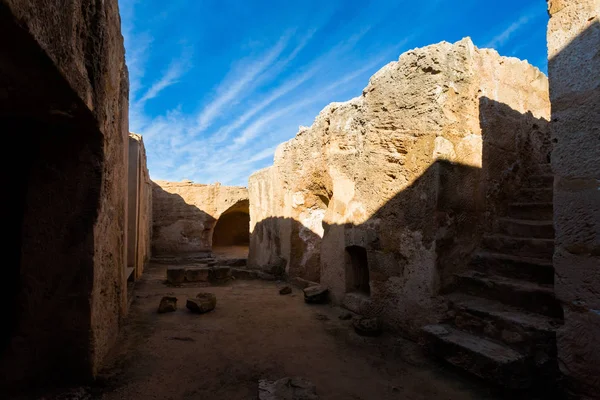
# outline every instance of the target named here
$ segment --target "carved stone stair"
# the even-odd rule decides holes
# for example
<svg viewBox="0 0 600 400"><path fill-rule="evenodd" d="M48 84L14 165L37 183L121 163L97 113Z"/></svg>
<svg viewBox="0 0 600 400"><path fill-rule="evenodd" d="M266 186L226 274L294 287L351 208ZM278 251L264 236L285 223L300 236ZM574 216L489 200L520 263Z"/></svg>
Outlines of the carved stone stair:
<svg viewBox="0 0 600 400"><path fill-rule="evenodd" d="M549 164L541 164L538 169L540 174L531 176L526 186L515 195L514 202L509 204L507 216L496 221L494 232L484 236L481 249L472 257L470 270L455 276L454 291L447 296L449 308L448 318L440 324L426 326L422 330L421 343L429 352L453 365L501 386L516 389L528 388L533 384L553 380L558 369L556 363L556 330L562 323L563 311L554 294L554 273L552 262L554 243L552 196L553 178Z"/></svg>

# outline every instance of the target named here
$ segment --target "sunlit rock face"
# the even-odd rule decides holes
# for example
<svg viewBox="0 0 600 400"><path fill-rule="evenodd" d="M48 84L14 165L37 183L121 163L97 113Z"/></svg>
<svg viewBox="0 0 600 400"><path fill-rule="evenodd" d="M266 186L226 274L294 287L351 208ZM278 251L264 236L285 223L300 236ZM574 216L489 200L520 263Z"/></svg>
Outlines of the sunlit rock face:
<svg viewBox="0 0 600 400"><path fill-rule="evenodd" d="M557 335L559 364L568 381L581 398L596 398L600 392L600 297L600 71L600 0L580 0L564 1L552 0L548 2L551 16L548 27L549 72L552 108L552 137L556 144L552 156L552 168L555 174L554 187L554 225L556 233L554 260L556 295L563 305L565 322Z"/></svg>
<svg viewBox="0 0 600 400"><path fill-rule="evenodd" d="M319 282L329 288L332 300L363 314L379 315L387 327L414 334L420 326L439 319L446 309L438 295L443 287L451 283L451 274L463 270L482 236L506 210L506 197L519 183L526 171L541 163L547 163L551 145L548 132L549 104L547 79L538 69L519 59L500 57L495 50L477 49L468 37L454 44L444 42L405 53L372 76L362 95L347 102L330 104L318 115L311 127L301 127L295 138L280 145L276 152L273 166L255 173L249 179L251 234L249 265L265 269L282 258L286 261L287 274Z"/></svg>
<svg viewBox="0 0 600 400"><path fill-rule="evenodd" d="M222 240L228 245L236 244L237 237L248 235L248 191L245 187L224 186L217 184L211 185L194 183L190 181L175 182L161 181L154 181L152 197L153 205L152 254L157 256L164 255L172 255L184 253L211 252L213 242L213 232L218 220L223 216L223 220L226 224L225 232L231 236L229 241L227 237ZM237 240L243 245L247 245L247 241Z"/></svg>

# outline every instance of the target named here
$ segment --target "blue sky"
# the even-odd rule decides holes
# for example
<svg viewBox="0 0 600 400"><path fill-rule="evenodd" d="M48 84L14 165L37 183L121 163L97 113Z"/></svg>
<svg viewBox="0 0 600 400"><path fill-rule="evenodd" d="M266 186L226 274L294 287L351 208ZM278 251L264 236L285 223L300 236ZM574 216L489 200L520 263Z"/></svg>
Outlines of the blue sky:
<svg viewBox="0 0 600 400"><path fill-rule="evenodd" d="M419 1L317 0L119 0L130 76L130 131L144 135L151 178L177 181L188 178L196 182L246 186L250 173L272 164L275 146L295 136L300 125L310 126L320 110L330 102L348 100L361 94L372 74L407 50L443 41L454 42L469 35L478 47L493 47L503 55L526 59L546 73L546 32L547 16L545 0L423 0Z"/></svg>

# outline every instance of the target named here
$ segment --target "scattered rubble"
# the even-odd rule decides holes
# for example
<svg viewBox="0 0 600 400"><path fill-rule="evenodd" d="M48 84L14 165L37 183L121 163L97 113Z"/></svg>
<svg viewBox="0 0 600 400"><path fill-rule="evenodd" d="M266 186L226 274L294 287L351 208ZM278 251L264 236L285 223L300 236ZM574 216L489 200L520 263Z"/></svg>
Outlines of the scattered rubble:
<svg viewBox="0 0 600 400"><path fill-rule="evenodd" d="M306 303L319 304L323 304L328 302L328 292L329 292L328 288L318 285L312 286L303 289L304 295L304 299Z"/></svg>
<svg viewBox="0 0 600 400"><path fill-rule="evenodd" d="M279 294L281 295L285 295L293 293L292 292L292 290L290 286L285 286L279 290Z"/></svg>
<svg viewBox="0 0 600 400"><path fill-rule="evenodd" d="M353 326L356 333L362 336L378 336L382 333L381 322L377 317L371 318L362 317L358 317L353 320Z"/></svg>
<svg viewBox="0 0 600 400"><path fill-rule="evenodd" d="M316 386L311 382L304 378L298 377L287 377L275 381L259 380L259 389L258 400L318 400L319 398L316 391Z"/></svg>
<svg viewBox="0 0 600 400"><path fill-rule="evenodd" d="M177 307L177 297L165 296L161 299L158 309L158 313L163 313L172 312L176 311Z"/></svg>
<svg viewBox="0 0 600 400"><path fill-rule="evenodd" d="M211 293L199 293L195 298L191 298L187 299L186 306L191 312L203 314L211 311L216 307L216 296Z"/></svg>

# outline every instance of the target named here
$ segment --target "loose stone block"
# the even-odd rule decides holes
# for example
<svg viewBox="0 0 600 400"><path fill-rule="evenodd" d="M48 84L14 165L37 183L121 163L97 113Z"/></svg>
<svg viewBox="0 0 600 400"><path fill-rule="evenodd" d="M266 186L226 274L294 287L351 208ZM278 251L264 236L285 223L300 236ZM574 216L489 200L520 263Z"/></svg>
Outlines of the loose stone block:
<svg viewBox="0 0 600 400"><path fill-rule="evenodd" d="M285 286L279 290L279 294L282 295L286 295L292 293L292 291L291 287L287 286Z"/></svg>
<svg viewBox="0 0 600 400"><path fill-rule="evenodd" d="M317 285L318 286L313 286L303 289L304 295L304 299L306 303L319 304L323 304L328 302L328 292L329 292L328 288Z"/></svg>
<svg viewBox="0 0 600 400"><path fill-rule="evenodd" d="M184 282L185 280L186 274L186 270L184 267L174 266L170 266L168 267L167 268L167 281L172 284L179 284Z"/></svg>
<svg viewBox="0 0 600 400"><path fill-rule="evenodd" d="M222 266L215 266L210 269L210 273L209 278L212 281L220 282L221 281L225 281L229 279L231 279L232 275L231 269L230 267Z"/></svg>
<svg viewBox="0 0 600 400"><path fill-rule="evenodd" d="M186 281L191 282L209 282L210 268L207 266L198 266L196 267L190 267L186 268L185 273L185 277Z"/></svg>
<svg viewBox="0 0 600 400"><path fill-rule="evenodd" d="M216 296L211 293L200 293L194 298L187 299L186 306L191 312L196 313L206 313L213 310L216 306Z"/></svg>
<svg viewBox="0 0 600 400"><path fill-rule="evenodd" d="M176 311L177 307L177 297L166 296L161 299L158 309L158 313L163 313L172 312Z"/></svg>

